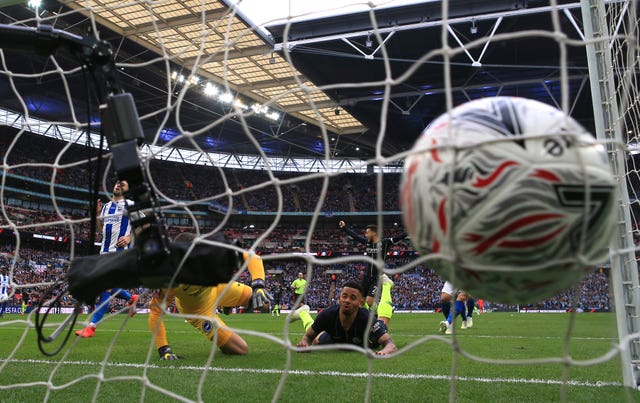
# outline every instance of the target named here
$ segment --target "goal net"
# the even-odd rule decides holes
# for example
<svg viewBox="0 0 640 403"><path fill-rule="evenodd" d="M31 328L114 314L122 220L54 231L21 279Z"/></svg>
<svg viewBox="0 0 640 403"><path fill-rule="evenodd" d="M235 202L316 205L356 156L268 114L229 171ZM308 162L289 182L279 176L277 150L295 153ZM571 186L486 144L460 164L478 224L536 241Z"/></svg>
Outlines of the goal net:
<svg viewBox="0 0 640 403"><path fill-rule="evenodd" d="M377 401L512 399L571 400L595 397L637 400L639 349L637 252L640 178L635 161L640 154L638 114L638 12L636 2L611 0L500 2L425 1L399 6L392 1L328 5L325 10L301 11L294 1L286 2L285 13L257 23L240 1L157 1L67 0L56 3L0 5L1 23L30 34L13 42L0 38L0 181L0 268L9 278L8 299L1 302L0 389L9 396L30 400L92 399L285 401L308 398ZM398 192L409 135L413 140L435 117L468 100L499 95L525 96L553 104L589 128L609 151L612 169L620 179L619 227L611 248L611 261L598 267L577 286L536 304L508 305L485 301L472 329L439 335L442 281L430 266L432 256L418 254L408 240L394 245L385 256L372 261L361 245L339 229L339 220L361 233L371 223L387 238L403 233ZM227 356L185 322L208 318L182 313L170 301L162 306L168 337L179 361L159 361L154 331L146 323L153 291L142 287L127 291L138 296L137 315L129 319L127 301L114 296L92 339L65 335L87 326L98 307L86 304L73 330L69 321L77 302L60 284L73 259L98 253L100 223L95 221L96 198L108 202L115 183L114 162L98 100L109 90L102 72L91 71L56 32L65 32L78 44L82 38L104 39L112 45L120 85L133 95L145 139L137 151L170 237L189 231L200 241L220 230L230 239L242 239L245 252L262 255L268 291L280 290L281 312L242 314L239 306L218 315L225 327L249 342L249 353L244 357ZM291 285L300 272L307 281L304 300L315 312L335 304L342 284L360 277L371 262L395 282L392 293L395 310L388 329L399 351L384 358L358 346L328 345L304 355L297 346L305 331L290 315L295 298ZM46 329L62 351L51 357L40 354L34 338L35 309L40 303L49 316ZM244 266L232 279L250 285L249 271Z"/></svg>

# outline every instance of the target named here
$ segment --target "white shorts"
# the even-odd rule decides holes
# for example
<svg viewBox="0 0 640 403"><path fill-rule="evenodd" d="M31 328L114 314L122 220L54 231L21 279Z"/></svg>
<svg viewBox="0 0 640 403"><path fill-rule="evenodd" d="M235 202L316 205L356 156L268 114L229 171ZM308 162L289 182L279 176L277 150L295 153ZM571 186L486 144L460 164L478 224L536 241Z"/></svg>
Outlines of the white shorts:
<svg viewBox="0 0 640 403"><path fill-rule="evenodd" d="M457 290L450 281L446 281L443 286L441 292L449 295L454 296L457 294Z"/></svg>
<svg viewBox="0 0 640 403"><path fill-rule="evenodd" d="M0 302L3 302L9 299L9 295L5 293L1 294L0 295Z"/></svg>

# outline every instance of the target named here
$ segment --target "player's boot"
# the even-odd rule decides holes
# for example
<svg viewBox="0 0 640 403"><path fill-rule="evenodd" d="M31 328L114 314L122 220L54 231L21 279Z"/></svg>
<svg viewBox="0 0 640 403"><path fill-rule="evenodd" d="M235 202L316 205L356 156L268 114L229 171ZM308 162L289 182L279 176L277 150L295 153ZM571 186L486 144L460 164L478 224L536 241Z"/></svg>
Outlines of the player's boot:
<svg viewBox="0 0 640 403"><path fill-rule="evenodd" d="M291 321L295 321L300 319L300 312L303 311L309 312L310 311L310 307L306 304L304 304L297 309L293 311L290 315L291 319Z"/></svg>
<svg viewBox="0 0 640 403"><path fill-rule="evenodd" d="M445 321L445 322L447 325L446 329L444 333L448 335L452 334L453 332L453 324L449 324L449 323Z"/></svg>
<svg viewBox="0 0 640 403"><path fill-rule="evenodd" d="M383 274L380 276L381 280L381 284L388 284L393 288L395 284L394 283L386 274Z"/></svg>
<svg viewBox="0 0 640 403"><path fill-rule="evenodd" d="M439 325L439 332L444 334L446 331L449 325L447 321L441 321Z"/></svg>
<svg viewBox="0 0 640 403"><path fill-rule="evenodd" d="M465 330L466 329L468 328L468 319L469 321L468 317L467 320L462 321L461 329Z"/></svg>
<svg viewBox="0 0 640 403"><path fill-rule="evenodd" d="M92 326L88 326L83 329L75 332L76 335L81 337L84 338L89 338L94 337L96 328Z"/></svg>
<svg viewBox="0 0 640 403"><path fill-rule="evenodd" d="M473 321L472 317L467 317L467 322L466 324L467 328L472 328L473 326Z"/></svg>
<svg viewBox="0 0 640 403"><path fill-rule="evenodd" d="M139 296L135 294L131 296L131 298L126 304L128 308L128 314L131 318L132 317L137 313L136 307L137 309L137 304L139 297Z"/></svg>

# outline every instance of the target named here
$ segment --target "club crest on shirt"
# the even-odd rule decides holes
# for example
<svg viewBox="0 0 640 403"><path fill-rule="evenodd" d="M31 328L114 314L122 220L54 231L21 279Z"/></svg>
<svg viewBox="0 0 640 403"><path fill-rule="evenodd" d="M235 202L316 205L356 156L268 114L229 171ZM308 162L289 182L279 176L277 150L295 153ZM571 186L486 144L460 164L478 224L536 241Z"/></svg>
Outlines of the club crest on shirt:
<svg viewBox="0 0 640 403"><path fill-rule="evenodd" d="M213 327L213 325L211 321L203 321L202 325L201 326L203 332L207 333L211 331Z"/></svg>

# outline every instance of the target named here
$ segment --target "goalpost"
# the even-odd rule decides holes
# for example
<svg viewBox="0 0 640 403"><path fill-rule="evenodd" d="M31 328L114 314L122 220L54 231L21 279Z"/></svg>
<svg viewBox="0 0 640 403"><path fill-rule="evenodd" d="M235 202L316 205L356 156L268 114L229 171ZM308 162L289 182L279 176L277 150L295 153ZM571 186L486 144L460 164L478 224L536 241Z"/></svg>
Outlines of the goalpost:
<svg viewBox="0 0 640 403"><path fill-rule="evenodd" d="M244 197L254 191L269 189L278 208L268 232L272 232L283 217L283 188L290 185L319 189L311 221L302 252L282 255L305 262L301 268L310 280L315 269L327 262L309 253L313 232L321 214L322 201L327 198L329 182L344 173L377 173L376 207L384 206L383 172L401 172L405 151L383 158L381 150L386 114L395 107L407 116L426 94L424 89L418 89L413 103L402 104L391 98L391 84L402 83L398 77L387 76L384 94L374 94L382 102L381 131L377 137L376 155L366 160L344 158L331 151L332 130L357 131L359 122L348 113L349 100L332 100L322 91L336 88L365 87L367 83L339 84L318 88L300 74L290 60L295 45L314 43L313 39L264 45L256 27L248 27L237 21L239 12L226 1L213 2L201 0L174 2L199 11L188 15L172 15L172 1L117 1L71 0L63 2L72 9L60 15L35 15L11 22L18 26L39 26L76 18L99 32L101 24L117 32L135 33L128 39L143 47L149 46L158 56L142 61L130 53L118 66L130 81L137 80L136 71L150 71L167 96L156 101L158 110L140 117L157 125L154 139L138 149L148 173L153 159L208 166L219 175L221 184L204 197L185 201L171 200L162 210L180 209L195 222L201 217L191 208L198 203L206 203L224 217L222 226L249 203ZM446 380L450 382L449 400L455 400L457 383L466 378L460 375L460 358L482 363L514 365L564 364L564 376L558 382L563 400L571 383L568 373L571 367L594 365L621 356L623 386L637 389L640 382L640 291L634 234L640 238L640 195L640 167L635 166L635 155L640 155L640 93L637 81L640 66L638 8L635 0L581 0L570 5L573 11L582 10L582 27L567 10L569 6L553 0L543 7L545 18L567 17L584 40L568 40L563 32L545 32L561 45L586 48L597 138L609 151L611 167L619 181L618 229L611 245L610 285L615 303L618 344L607 353L590 360L573 359L567 351L573 328L569 324L562 356L515 360L480 357L461 349L456 338L444 339L428 328L403 347L400 355L434 340L448 344L454 356L444 375L420 374L429 380ZM81 238L89 219L77 217L72 209L58 207L58 200L70 201L53 190L61 184L64 193L64 175L88 162L86 158L74 154L73 144L101 147L98 127L76 110L67 80L78 79L80 68L51 56L39 74L13 71L3 52L0 56L0 73L8 82L15 109L0 108L0 125L19 130L18 137L28 132L58 139L65 145L52 161L40 161L15 153L26 152L12 139L0 142L5 149L0 162L2 192L13 187L13 169L30 174L39 170L30 183L48 182L54 220L42 226L29 221L3 201L0 229L15 232L16 252L21 249L21 234L33 232L34 228L57 229L70 237L69 257L78 256L75 241ZM428 50L405 71L416 71L421 64L441 57L446 83L429 94L444 94L452 107L454 91L469 97L465 88L452 86L450 75L453 55L468 55L472 67L481 67L487 47L521 35L500 33L504 19L535 12L526 8L485 16L494 23L487 37L466 43L452 26L469 21L477 31L475 18L447 19L449 1L443 0L441 19L417 22L413 28L438 27L443 41L438 49ZM98 399L101 385L111 381L134 381L142 384L142 400L149 389L172 399L190 400L176 391L153 382L146 371L159 368L152 340L140 348L148 348L146 361L123 367L143 369L141 375L104 376L115 344L126 329L124 324L112 339L112 344L96 358L98 369L62 384L51 380L64 365L84 365L79 361L68 364L68 357L84 347L72 341L64 352L54 359L47 378L30 382L15 381L0 385L0 390L46 387L48 396L88 378L97 380L93 401ZM258 147L258 136L247 121L248 116L258 116L274 123L277 138L308 124L319 124L321 140L328 147L321 157L271 157ZM38 117L39 110L22 93L17 80L38 80L55 76L74 116L66 122ZM215 141L207 136L208 131L236 121L256 149L255 155L205 151L197 140ZM408 27L394 27L335 36L368 60L380 57L386 64L390 61L384 45L393 40L394 32ZM290 364L295 351L288 322L277 335L238 330L240 334L261 337L281 346L285 363L279 368L255 369L278 377L278 387L270 398L278 400L289 382L287 377L297 373ZM180 116L184 109L206 109L187 95L196 89L227 108L223 115L210 111L212 118L195 128L181 125ZM22 337L0 362L0 377L6 375L21 346L32 342L30 318L13 322L24 329ZM264 170L265 181L236 189L230 182L234 173L225 173L222 168ZM364 401L373 398L375 356L360 354L367 370L360 375L367 380ZM258 57L266 65L285 66L270 77L258 66L234 69L240 59ZM199 371L198 399L203 401L202 392L217 351L214 344L205 367L188 369ZM565 59L558 62L561 88L567 90L567 81L582 77L570 76ZM541 84L553 98L544 78L514 79L513 85ZM294 127L284 127L284 114L287 104L300 123ZM356 262L355 257L333 256L330 261L340 265ZM44 283L14 284L21 288L49 286L55 279L46 277ZM200 24L198 32L184 33L176 29L187 24ZM301 175L278 180L278 173L298 170ZM237 83L242 74L260 78L249 84ZM150 184L158 194L164 178L159 175ZM3 261L9 265L12 276L17 272L17 263L9 258ZM561 105L568 110L569 95L563 91ZM125 27L127 19L141 21L134 28ZM189 148L176 144L183 138L193 147ZM108 191L107 179L103 176L101 190ZM268 87L275 80L283 83L281 88ZM359 38L368 45L362 46L348 38ZM375 217L380 228L383 221L382 212ZM63 29L74 29L73 23L65 22ZM256 236L257 245L269 235ZM175 116L176 129L167 122ZM231 368L228 372L242 372L241 368ZM301 206L296 196L290 203ZM334 371L320 371L334 377Z"/></svg>
<svg viewBox="0 0 640 403"><path fill-rule="evenodd" d="M638 47L639 34L637 1L604 2L597 0L581 0L584 30L588 60L590 82L597 138L603 140L609 152L610 165L618 180L620 197L618 211L618 231L611 244L611 286L613 290L621 351L623 379L626 386L637 388L639 384L640 346L640 288L638 280L638 266L632 233L638 232L638 217L632 216L628 185L633 179L628 179L628 175L638 175L632 170L627 172L627 167L633 164L630 149L638 147L640 101L637 83L640 55ZM638 203L637 197L633 202Z"/></svg>

